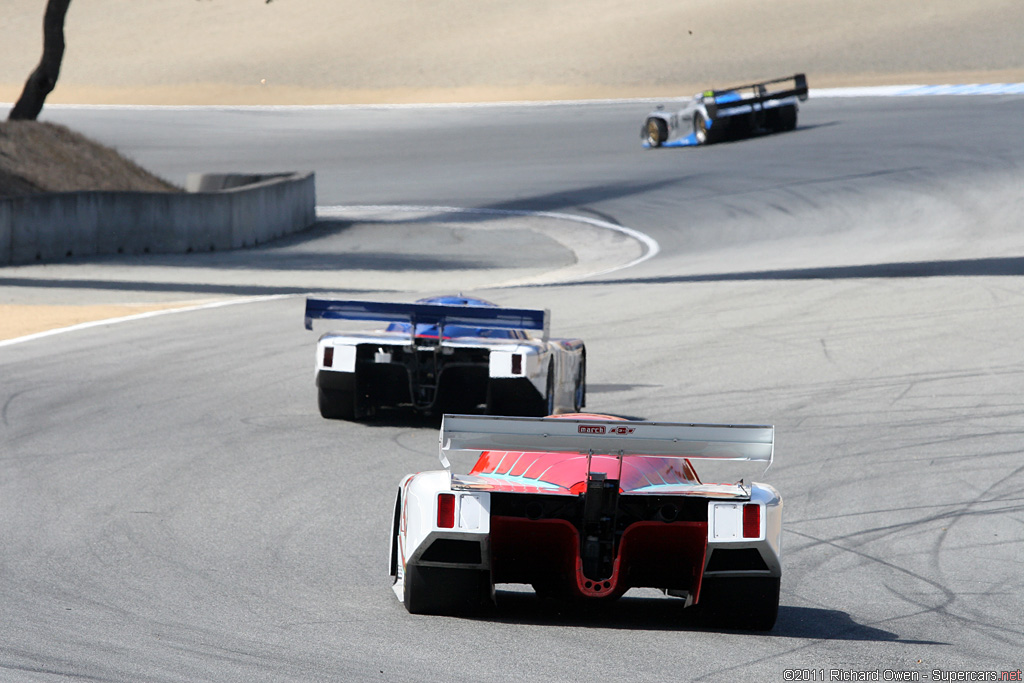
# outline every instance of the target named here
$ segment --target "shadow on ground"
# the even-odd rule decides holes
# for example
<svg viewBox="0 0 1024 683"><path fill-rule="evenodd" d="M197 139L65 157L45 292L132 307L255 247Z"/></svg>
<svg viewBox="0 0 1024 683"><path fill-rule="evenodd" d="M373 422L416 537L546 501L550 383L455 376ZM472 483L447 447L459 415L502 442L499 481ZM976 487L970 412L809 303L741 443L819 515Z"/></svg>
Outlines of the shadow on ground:
<svg viewBox="0 0 1024 683"><path fill-rule="evenodd" d="M718 273L601 280L585 280L568 283L559 283L554 286L695 283L699 282L812 280L817 279L830 280L884 278L969 277L974 276L1024 276L1024 257L991 257L987 258L887 263L850 266L835 266L810 268ZM527 286L538 287L552 286L540 284Z"/></svg>
<svg viewBox="0 0 1024 683"><path fill-rule="evenodd" d="M615 603L581 607L567 603L540 600L531 591L504 591L499 588L497 592L497 608L486 619L506 623L612 629L667 631L682 631L693 630L723 632L752 633L763 636L809 639L878 642L899 642L917 644L944 644L936 641L902 640L897 633L855 622L849 614L838 610L780 605L776 626L769 632L750 632L733 629L726 629L705 623L689 609L683 607L682 599L669 598L624 597Z"/></svg>

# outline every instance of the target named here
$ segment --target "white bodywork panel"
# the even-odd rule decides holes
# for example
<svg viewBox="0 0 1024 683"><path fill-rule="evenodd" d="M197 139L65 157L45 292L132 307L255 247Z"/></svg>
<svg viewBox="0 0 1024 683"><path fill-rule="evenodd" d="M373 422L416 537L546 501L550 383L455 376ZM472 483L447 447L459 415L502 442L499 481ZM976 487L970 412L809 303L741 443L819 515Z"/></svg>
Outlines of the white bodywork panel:
<svg viewBox="0 0 1024 683"><path fill-rule="evenodd" d="M481 562L472 566L482 569L488 568L489 560L486 545L490 529L490 495L484 492L451 491L449 471L442 470L425 472L407 476L403 481L399 491L401 514L398 523L397 534L392 534L392 543L397 543L396 554L396 568L394 590L399 599L403 599L405 565L411 561L426 566L468 566L420 559L423 551L436 539L472 540L481 543ZM438 494L449 493L455 496L455 523L453 528L439 528L437 521L437 504Z"/></svg>
<svg viewBox="0 0 1024 683"><path fill-rule="evenodd" d="M751 485L751 495L748 502L735 502L713 501L709 502L708 540L706 566L710 561L715 549L741 550L751 548L757 549L768 568L768 575L776 577L781 576L781 535L782 501L777 491L767 484L755 483ZM758 538L744 538L742 533L744 505L760 505L760 526ZM741 570L723 571L706 571L705 576L741 576L755 572Z"/></svg>
<svg viewBox="0 0 1024 683"><path fill-rule="evenodd" d="M443 339L442 349L483 349L489 353L488 369L490 378L507 379L526 378L542 397L546 394L549 369L553 377L554 413L573 412L577 375L584 357L582 341L577 340L555 339L527 339L519 340L476 338ZM410 347L408 334L379 331L363 333L343 333L329 332L321 336L317 343L314 376L323 371L336 372L355 372L357 348L361 345L391 346L398 344ZM334 349L331 367L326 366L324 361L326 348ZM520 373L513 372L513 356L520 356ZM388 358L378 362L391 362Z"/></svg>

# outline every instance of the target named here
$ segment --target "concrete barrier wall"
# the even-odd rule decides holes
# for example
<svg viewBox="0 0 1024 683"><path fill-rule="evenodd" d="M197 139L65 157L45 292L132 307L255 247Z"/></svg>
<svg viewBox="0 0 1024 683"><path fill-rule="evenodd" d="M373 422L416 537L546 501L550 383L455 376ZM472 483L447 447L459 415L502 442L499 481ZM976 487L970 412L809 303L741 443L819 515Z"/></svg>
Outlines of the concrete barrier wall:
<svg viewBox="0 0 1024 683"><path fill-rule="evenodd" d="M113 192L84 192L45 194L0 200L0 265L54 261L73 256L155 253L182 253L250 247L308 228L315 222L315 178L313 173L257 176L222 174L190 177L189 183L204 190L182 193ZM231 188L207 191L206 188Z"/></svg>

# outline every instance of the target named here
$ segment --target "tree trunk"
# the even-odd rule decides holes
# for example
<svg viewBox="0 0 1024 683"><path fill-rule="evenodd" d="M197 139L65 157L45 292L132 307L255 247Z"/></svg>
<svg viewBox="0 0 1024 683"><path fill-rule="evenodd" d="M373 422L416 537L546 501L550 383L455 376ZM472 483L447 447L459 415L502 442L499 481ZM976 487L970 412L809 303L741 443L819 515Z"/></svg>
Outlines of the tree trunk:
<svg viewBox="0 0 1024 683"><path fill-rule="evenodd" d="M71 0L48 0L43 20L43 54L40 63L29 77L20 98L9 113L8 120L36 120L43 107L46 98L56 85L65 48L64 35L64 22Z"/></svg>

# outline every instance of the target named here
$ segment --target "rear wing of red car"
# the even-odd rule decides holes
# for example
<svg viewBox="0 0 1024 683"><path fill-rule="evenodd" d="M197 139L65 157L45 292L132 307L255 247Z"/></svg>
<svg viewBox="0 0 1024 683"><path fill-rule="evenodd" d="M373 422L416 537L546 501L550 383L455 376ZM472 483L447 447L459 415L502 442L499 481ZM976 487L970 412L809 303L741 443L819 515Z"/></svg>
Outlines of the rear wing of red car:
<svg viewBox="0 0 1024 683"><path fill-rule="evenodd" d="M799 73L790 77L786 77L722 89L707 90L703 94L704 105L713 119L718 109L732 106L753 105L760 104L774 100L778 100L795 97L802 101L807 99L809 91L805 74ZM791 87L769 88L780 84L791 85Z"/></svg>
<svg viewBox="0 0 1024 683"><path fill-rule="evenodd" d="M573 454L608 455L646 455L668 457L761 462L768 468L773 460L774 448L774 427L763 425L731 425L553 418L498 417L467 415L444 415L439 438L440 460L448 468L446 450L549 452Z"/></svg>
<svg viewBox="0 0 1024 683"><path fill-rule="evenodd" d="M493 306L472 306L426 303L402 303L347 300L326 300L309 298L306 302L305 317L305 327L311 331L314 319L325 319L398 323L408 323L414 331L417 325L435 325L439 327L454 325L495 329L521 329L542 332L544 340L548 338L550 315L548 310L508 308Z"/></svg>

